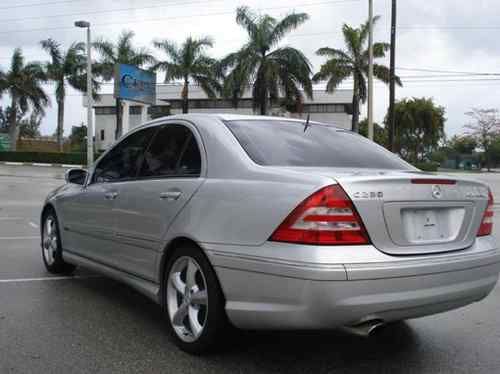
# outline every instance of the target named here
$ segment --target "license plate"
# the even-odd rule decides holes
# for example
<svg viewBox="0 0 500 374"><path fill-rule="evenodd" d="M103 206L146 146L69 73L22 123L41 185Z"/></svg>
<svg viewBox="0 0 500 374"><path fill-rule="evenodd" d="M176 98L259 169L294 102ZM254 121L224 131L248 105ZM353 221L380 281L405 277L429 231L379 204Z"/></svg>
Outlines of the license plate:
<svg viewBox="0 0 500 374"><path fill-rule="evenodd" d="M407 242L414 243L448 241L453 240L457 233L462 220L456 220L457 216L453 217L452 213L456 214L458 209L406 209L402 210L402 220ZM463 218L463 211L461 211L462 215Z"/></svg>

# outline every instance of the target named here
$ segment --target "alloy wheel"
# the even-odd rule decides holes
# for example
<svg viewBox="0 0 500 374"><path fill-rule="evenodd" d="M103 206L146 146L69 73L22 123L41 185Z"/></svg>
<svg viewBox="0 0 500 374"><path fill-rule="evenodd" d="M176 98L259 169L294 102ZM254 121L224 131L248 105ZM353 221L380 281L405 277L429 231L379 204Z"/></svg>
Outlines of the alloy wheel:
<svg viewBox="0 0 500 374"><path fill-rule="evenodd" d="M49 215L45 221L43 231L42 245L43 247L43 255L46 262L49 266L53 264L56 260L56 256L58 248L58 244L57 225L55 219Z"/></svg>
<svg viewBox="0 0 500 374"><path fill-rule="evenodd" d="M206 278L199 264L192 257L182 256L175 261L171 268L168 276L167 293L167 307L170 321L175 332L180 339L186 342L193 342L197 340L202 333L207 323L208 307L208 298Z"/></svg>

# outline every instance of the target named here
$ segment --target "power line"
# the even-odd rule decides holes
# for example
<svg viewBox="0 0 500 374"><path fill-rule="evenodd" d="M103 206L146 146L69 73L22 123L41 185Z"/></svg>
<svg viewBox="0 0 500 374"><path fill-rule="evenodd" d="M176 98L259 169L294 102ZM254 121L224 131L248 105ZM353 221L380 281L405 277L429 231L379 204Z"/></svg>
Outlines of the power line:
<svg viewBox="0 0 500 374"><path fill-rule="evenodd" d="M434 29L455 30L487 30L500 29L500 26L450 26L420 25L416 25L414 26L400 26L397 28L405 29L409 29L430 30Z"/></svg>
<svg viewBox="0 0 500 374"><path fill-rule="evenodd" d="M182 19L196 17L206 17L224 15L234 15L234 11L222 11L220 12L216 12L196 14L181 16L160 17L156 18L140 19L125 21L98 23L92 25L92 28L96 28L105 26L120 25L133 23L156 22L168 20ZM313 3L291 4L284 6L260 8L262 10L270 10L289 9L292 7L307 7L328 4L338 4L359 2L362 0L337 0L331 1L322 1ZM0 31L0 34L6 34L26 32L34 32L60 30L76 30L74 26L60 26L58 27L47 27L27 29Z"/></svg>
<svg viewBox="0 0 500 374"><path fill-rule="evenodd" d="M425 68L413 68L397 67L396 70L418 71L422 72L441 73L447 74L448 73L453 74L474 75L490 75L495 76L500 75L500 73L482 72L459 71L445 70L441 70Z"/></svg>
<svg viewBox="0 0 500 374"><path fill-rule="evenodd" d="M215 0L211 1L205 0L199 0L197 1L185 1L181 2L164 4L160 5L155 5L136 7L123 8L104 10L82 12L51 15L43 16L44 17L36 16L19 18L1 19L0 18L0 22L13 22L31 20L42 20L50 18L54 18L70 16L72 17L95 14L111 13L118 12L123 12L148 9L165 8L182 5L188 5L211 2L221 2L224 0Z"/></svg>
<svg viewBox="0 0 500 374"><path fill-rule="evenodd" d="M57 4L70 3L78 2L84 0L63 0L59 1L55 1L38 3L33 3L16 5L4 6L0 7L0 10L8 9L21 8L27 7L42 6Z"/></svg>

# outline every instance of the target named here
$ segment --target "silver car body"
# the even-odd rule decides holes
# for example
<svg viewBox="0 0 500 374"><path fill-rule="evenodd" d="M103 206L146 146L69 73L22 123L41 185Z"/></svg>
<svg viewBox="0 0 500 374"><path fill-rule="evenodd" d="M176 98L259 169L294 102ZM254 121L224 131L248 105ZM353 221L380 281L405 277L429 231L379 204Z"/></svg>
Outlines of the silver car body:
<svg viewBox="0 0 500 374"><path fill-rule="evenodd" d="M409 178L429 178L428 174L417 171L396 171L360 169L261 166L253 162L223 121L250 118L241 116L191 114L162 118L146 124L140 128L174 123L187 126L195 136L202 155L200 178L178 178L89 184L89 177L85 185L66 184L49 195L46 204L54 208L59 218L64 259L68 262L83 265L127 283L157 302L161 302L161 286L165 262L173 246L182 241L194 242L203 250L216 272L226 301L227 316L236 327L253 329L317 329L359 324L369 320L391 321L423 316L463 306L485 298L496 284L500 269L500 252L493 236L475 237L488 199L487 186L476 181L458 180L456 184L439 186L439 197L429 184L408 184ZM323 187L340 183L361 216L371 239L371 245L323 246L284 243L268 241L273 232L300 202ZM446 212L463 221L452 237L423 245L409 242L401 232L411 232L411 227L400 219L401 208L417 208L430 205ZM170 193L179 198L163 198Z"/></svg>

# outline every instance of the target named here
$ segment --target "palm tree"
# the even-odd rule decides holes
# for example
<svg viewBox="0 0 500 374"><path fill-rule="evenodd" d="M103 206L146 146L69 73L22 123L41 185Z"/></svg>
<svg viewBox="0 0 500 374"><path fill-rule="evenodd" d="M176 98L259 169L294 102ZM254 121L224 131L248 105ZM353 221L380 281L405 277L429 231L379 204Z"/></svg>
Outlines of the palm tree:
<svg viewBox="0 0 500 374"><path fill-rule="evenodd" d="M347 50L336 49L327 47L321 48L316 52L317 55L329 57L328 59L321 67L319 72L314 75L313 80L315 82L327 80L326 92L332 92L347 78L352 76L354 82L353 87L353 97L352 104L353 108L352 123L352 130L359 133L359 111L360 101L364 103L367 98L367 85L366 78L368 74L369 62L369 52L366 45L368 40L369 30L369 20L358 28L354 28L344 23L342 30ZM385 83L389 83L390 73L389 68L380 64L374 64L374 76L378 79ZM382 58L390 47L389 43L373 43L374 58ZM396 84L401 85L400 77L396 77ZM377 15L373 20L374 25L379 18Z"/></svg>
<svg viewBox="0 0 500 374"><path fill-rule="evenodd" d="M45 64L45 71L48 79L54 82L55 86L55 96L57 104L57 129L56 131L59 150L63 151L64 108L66 92L66 83L77 90L84 92L86 91L86 66L85 43L81 42L72 44L66 52L62 51L60 44L54 40L49 38L40 42L42 47L50 55L50 62ZM98 84L94 82L94 87Z"/></svg>
<svg viewBox="0 0 500 374"><path fill-rule="evenodd" d="M284 94L286 102L294 101L301 102L303 97L300 87L304 89L307 96L312 98L311 65L307 58L297 49L290 47L276 47L285 35L296 28L308 19L308 15L304 13L292 13L279 20L267 15L258 15L254 13L247 7L238 7L235 21L247 31L249 39L240 50L225 57L221 63L222 68L230 70L224 82L224 96L232 98L233 104L237 107L238 100L248 88L252 88L252 94L254 109L259 108L261 114L267 114L269 100L273 103L278 101L280 93Z"/></svg>
<svg viewBox="0 0 500 374"><path fill-rule="evenodd" d="M153 70L166 71L165 83L180 79L183 81L182 100L182 109L183 113L188 113L188 102L189 80L190 78L202 88L209 98L215 98L217 93L221 91L221 86L219 82L217 73L218 69L216 60L209 57L205 54L205 48L214 46L211 38L205 37L197 39L188 37L180 47L168 40L155 41L154 46L164 52L167 56L167 60L161 61L154 65Z"/></svg>
<svg viewBox="0 0 500 374"><path fill-rule="evenodd" d="M96 65L96 74L100 75L105 81L109 81L113 79L116 64L130 64L138 67L142 67L147 64L154 63L155 59L146 48L137 48L133 46L132 41L135 32L129 31L123 31L118 38L116 44L106 40L100 39L93 44L94 48L99 52L101 59ZM122 134L122 100L116 97L116 116L117 124L115 132L115 138L119 138Z"/></svg>
<svg viewBox="0 0 500 374"><path fill-rule="evenodd" d="M11 108L9 122L9 131L11 142L11 149L15 151L18 134L18 118L17 114L20 110L24 114L31 108L34 112L44 115L44 109L49 103L49 99L43 89L42 84L46 82L47 78L42 66L36 62L25 63L21 48L16 48L13 53L10 65L10 70L6 72L0 71L0 95L5 92L9 94L11 101Z"/></svg>

